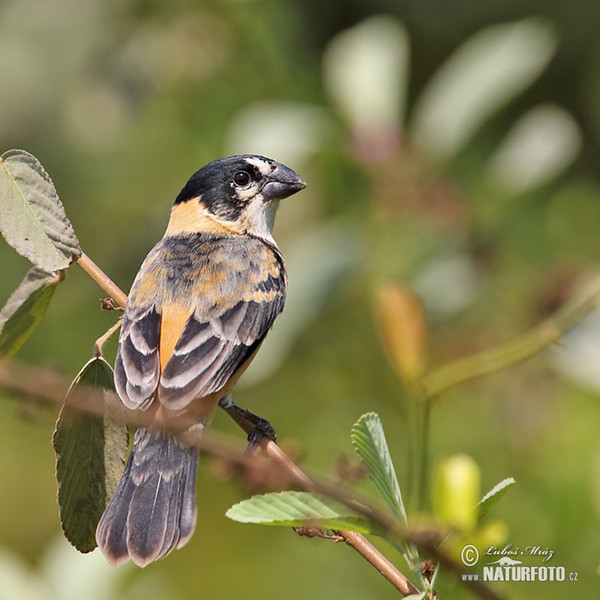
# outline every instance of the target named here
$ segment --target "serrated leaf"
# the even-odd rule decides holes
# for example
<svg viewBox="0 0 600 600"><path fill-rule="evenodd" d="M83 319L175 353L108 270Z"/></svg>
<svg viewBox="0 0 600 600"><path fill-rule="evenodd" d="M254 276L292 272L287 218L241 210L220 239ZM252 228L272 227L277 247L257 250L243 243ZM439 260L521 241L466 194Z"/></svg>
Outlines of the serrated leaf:
<svg viewBox="0 0 600 600"><path fill-rule="evenodd" d="M81 250L73 229L55 189L52 181L37 159L23 150L11 150L0 156L0 231L8 243L20 254L27 258L36 266L47 272L52 272L66 268L70 263L81 255Z"/></svg>
<svg viewBox="0 0 600 600"><path fill-rule="evenodd" d="M58 498L61 522L66 537L80 552L88 552L96 548L95 531L99 520L117 484L123 470L128 447L128 427L110 418L80 412L70 402L71 392L77 388L87 386L105 391L105 402L116 402L112 369L104 359L95 356L84 366L73 382L59 416L53 438L53 446L57 457L56 470L58 485Z"/></svg>
<svg viewBox="0 0 600 600"><path fill-rule="evenodd" d="M393 512L399 516L406 522L406 514L400 489L380 418L376 413L372 412L362 416L352 428L351 437L352 443L357 453L366 466L371 480L384 501Z"/></svg>
<svg viewBox="0 0 600 600"><path fill-rule="evenodd" d="M482 519L507 491L509 487L510 487L516 483L514 478L510 477L505 479L492 488L482 499L477 506L478 514L478 518Z"/></svg>
<svg viewBox="0 0 600 600"><path fill-rule="evenodd" d="M325 529L335 529L353 531L365 534L370 533L378 533L370 521L339 502L328 497L313 493L303 492L287 491L254 496L233 506L227 511L226 516L233 520L244 523L251 523L276 526L297 527L309 525Z"/></svg>
<svg viewBox="0 0 600 600"><path fill-rule="evenodd" d="M0 311L0 356L4 358L11 358L25 342L39 323L46 311L60 278L35 267L28 271L25 277L17 288L11 295L5 305Z"/></svg>

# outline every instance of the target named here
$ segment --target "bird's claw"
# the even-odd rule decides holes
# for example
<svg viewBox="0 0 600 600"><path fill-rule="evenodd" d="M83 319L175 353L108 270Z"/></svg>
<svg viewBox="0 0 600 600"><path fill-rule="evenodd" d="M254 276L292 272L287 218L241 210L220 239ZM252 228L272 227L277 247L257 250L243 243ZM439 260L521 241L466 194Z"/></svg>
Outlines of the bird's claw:
<svg viewBox="0 0 600 600"><path fill-rule="evenodd" d="M254 449L260 442L263 437L265 437L274 442L276 442L277 437L274 429L270 423L265 419L258 417L254 428L248 435L248 445L247 449Z"/></svg>
<svg viewBox="0 0 600 600"><path fill-rule="evenodd" d="M263 436L276 443L276 434L274 429L267 420L258 416L246 409L240 407L234 403L230 396L222 398L219 404L235 421L247 430L248 425L254 426L248 435L248 442L247 450L251 450L257 447Z"/></svg>

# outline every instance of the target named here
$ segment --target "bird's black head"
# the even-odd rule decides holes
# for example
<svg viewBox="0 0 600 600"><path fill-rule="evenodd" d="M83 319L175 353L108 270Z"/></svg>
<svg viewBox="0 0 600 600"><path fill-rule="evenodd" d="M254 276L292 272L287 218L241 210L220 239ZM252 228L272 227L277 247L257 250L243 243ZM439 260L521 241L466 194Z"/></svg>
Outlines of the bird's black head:
<svg viewBox="0 0 600 600"><path fill-rule="evenodd" d="M304 188L306 184L292 169L263 156L255 155L237 155L214 161L201 168L192 176L176 198L175 205L196 199L202 203L208 212L220 219L232 222L238 220L246 210L258 210L260 205L285 198Z"/></svg>

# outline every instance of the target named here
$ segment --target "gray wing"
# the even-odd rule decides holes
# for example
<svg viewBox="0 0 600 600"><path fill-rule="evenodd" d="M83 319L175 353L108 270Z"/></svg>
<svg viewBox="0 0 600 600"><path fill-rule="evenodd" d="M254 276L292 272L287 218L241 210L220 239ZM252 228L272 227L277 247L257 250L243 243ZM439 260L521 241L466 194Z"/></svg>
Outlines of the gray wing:
<svg viewBox="0 0 600 600"><path fill-rule="evenodd" d="M152 402L160 376L159 347L161 316L153 306L132 314L126 310L121 330L115 365L115 387L122 401L130 409L145 408Z"/></svg>
<svg viewBox="0 0 600 600"><path fill-rule="evenodd" d="M270 301L241 301L218 316L207 320L193 314L189 319L161 376L158 391L158 398L165 407L175 410L183 408L194 399L206 396L223 388L232 375L248 360L261 343L278 314L282 311L285 299L285 283L281 281L281 287Z"/></svg>

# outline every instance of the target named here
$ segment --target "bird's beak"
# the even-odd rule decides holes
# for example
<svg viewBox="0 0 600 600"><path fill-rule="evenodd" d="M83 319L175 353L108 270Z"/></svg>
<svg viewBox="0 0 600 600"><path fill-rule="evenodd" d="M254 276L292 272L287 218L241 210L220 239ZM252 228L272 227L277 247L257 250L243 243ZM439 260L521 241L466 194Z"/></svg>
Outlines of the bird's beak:
<svg viewBox="0 0 600 600"><path fill-rule="evenodd" d="M267 176L265 185L263 186L262 193L266 200L280 200L290 196L306 187L306 183L300 176L287 166L276 162L272 165L276 168Z"/></svg>

